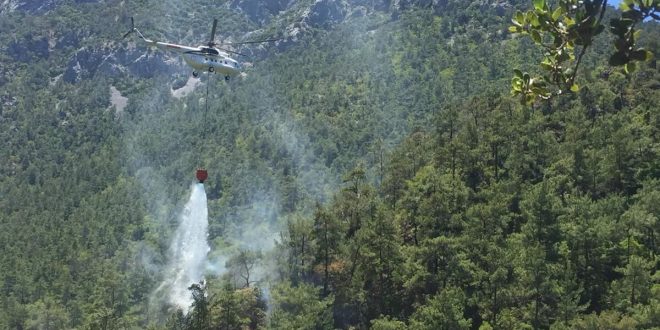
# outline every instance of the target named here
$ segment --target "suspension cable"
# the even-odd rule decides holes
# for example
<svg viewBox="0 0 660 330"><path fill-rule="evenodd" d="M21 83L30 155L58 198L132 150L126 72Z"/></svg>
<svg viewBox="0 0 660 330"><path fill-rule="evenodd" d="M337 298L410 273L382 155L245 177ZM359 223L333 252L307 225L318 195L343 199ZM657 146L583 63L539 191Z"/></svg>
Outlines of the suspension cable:
<svg viewBox="0 0 660 330"><path fill-rule="evenodd" d="M207 76L208 77L206 86L205 107L203 118L201 133L202 139L203 140L207 137L208 129L208 125L207 120L208 116L209 100L209 86L211 83L212 76L210 72L209 72ZM199 160L199 153L198 156L198 166L202 167Z"/></svg>
<svg viewBox="0 0 660 330"><path fill-rule="evenodd" d="M206 88L205 107L205 111L203 119L204 120L202 124L203 125L202 132L203 135L207 135L208 131L207 117L209 105L208 103L209 97L209 86L211 83L212 77L210 72L208 75L207 85Z"/></svg>
<svg viewBox="0 0 660 330"><path fill-rule="evenodd" d="M204 140L206 137L208 129L207 128L208 125L207 122L209 104L208 100L209 94L209 86L211 82L212 75L209 72L206 87L206 93L204 101L205 103L201 126L201 136L202 142L200 147L196 152L195 150L195 155L194 159L195 161L195 165L198 169L203 167L200 160L200 157L202 146L205 145Z"/></svg>

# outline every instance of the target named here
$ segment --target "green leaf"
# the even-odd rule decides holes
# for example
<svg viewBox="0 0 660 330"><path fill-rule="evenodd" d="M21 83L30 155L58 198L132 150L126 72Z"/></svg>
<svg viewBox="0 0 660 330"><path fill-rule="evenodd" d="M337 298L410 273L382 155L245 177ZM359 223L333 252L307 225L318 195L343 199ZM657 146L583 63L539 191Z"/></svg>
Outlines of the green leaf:
<svg viewBox="0 0 660 330"><path fill-rule="evenodd" d="M651 59L653 54L649 51L646 50L642 48L641 48L634 51L630 54L630 59L637 61L646 61Z"/></svg>
<svg viewBox="0 0 660 330"><path fill-rule="evenodd" d="M543 99L548 99L551 95L551 94L546 88L540 87L535 87L530 90L537 96Z"/></svg>
<svg viewBox="0 0 660 330"><path fill-rule="evenodd" d="M529 105L533 103L535 99L535 95L531 94L527 94L525 97L523 105L524 104Z"/></svg>
<svg viewBox="0 0 660 330"><path fill-rule="evenodd" d="M519 33L521 30L521 28L517 26L509 26L508 31L511 33Z"/></svg>
<svg viewBox="0 0 660 330"><path fill-rule="evenodd" d="M514 25L516 22L522 26L525 22L524 16L522 12L519 10L517 10L515 15L514 18Z"/></svg>
<svg viewBox="0 0 660 330"><path fill-rule="evenodd" d="M545 88L539 87L533 87L530 89L534 94L538 95L542 95L548 92L547 91Z"/></svg>
<svg viewBox="0 0 660 330"><path fill-rule="evenodd" d="M617 50L621 52L625 52L629 49L630 45L627 39L623 38L619 38L615 40L614 45Z"/></svg>
<svg viewBox="0 0 660 330"><path fill-rule="evenodd" d="M537 30L532 30L531 32L531 36L534 41L539 44L542 43L542 38L540 34Z"/></svg>
<svg viewBox="0 0 660 330"><path fill-rule="evenodd" d="M575 25L575 21L571 18L567 16L565 16L563 20L563 22L567 27L571 27L571 26Z"/></svg>
<svg viewBox="0 0 660 330"><path fill-rule="evenodd" d="M560 17L563 12L561 7L558 7L552 14L552 19L556 21Z"/></svg>
<svg viewBox="0 0 660 330"><path fill-rule="evenodd" d="M535 9L540 11L544 9L545 5L545 0L533 0L534 5Z"/></svg>
<svg viewBox="0 0 660 330"><path fill-rule="evenodd" d="M573 93L577 93L579 91L579 87L578 84L574 83L570 88L570 89Z"/></svg>
<svg viewBox="0 0 660 330"><path fill-rule="evenodd" d="M649 61L654 58L654 53L652 52L647 50L646 53L646 57L645 61Z"/></svg>
<svg viewBox="0 0 660 330"><path fill-rule="evenodd" d="M523 86L523 84L522 79L518 78L519 77L514 77L512 80L512 91L517 92L522 92Z"/></svg>
<svg viewBox="0 0 660 330"><path fill-rule="evenodd" d="M636 69L636 65L635 62L629 62L625 64L624 68L624 72L627 74L633 73Z"/></svg>
<svg viewBox="0 0 660 330"><path fill-rule="evenodd" d="M620 37L624 37L627 32L634 22L632 20L628 19L612 19L610 22L610 29L612 33Z"/></svg>
<svg viewBox="0 0 660 330"><path fill-rule="evenodd" d="M537 14L533 13L530 16L529 20L532 27L537 28L541 26L541 24L539 20L539 16Z"/></svg>
<svg viewBox="0 0 660 330"><path fill-rule="evenodd" d="M514 69L513 72L514 70L515 77L520 78L518 79L523 79L523 75L522 71L518 69Z"/></svg>
<svg viewBox="0 0 660 330"><path fill-rule="evenodd" d="M550 59L546 58L540 64L543 69L548 71L552 71L554 68L553 64Z"/></svg>
<svg viewBox="0 0 660 330"><path fill-rule="evenodd" d="M609 60L609 64L612 66L621 66L629 62L629 59L627 55L623 52L620 51L615 53L611 56Z"/></svg>
<svg viewBox="0 0 660 330"><path fill-rule="evenodd" d="M529 84L533 87L539 88L543 88L546 86L546 82L542 79L540 79L534 78L536 79L532 79L531 83Z"/></svg>
<svg viewBox="0 0 660 330"><path fill-rule="evenodd" d="M560 36L556 35L554 35L554 39L553 44L555 47L560 47L562 45L563 41L563 40Z"/></svg>
<svg viewBox="0 0 660 330"><path fill-rule="evenodd" d="M633 21L639 21L643 19L643 13L639 11L635 10L631 10L623 12L621 16L625 19L629 19Z"/></svg>

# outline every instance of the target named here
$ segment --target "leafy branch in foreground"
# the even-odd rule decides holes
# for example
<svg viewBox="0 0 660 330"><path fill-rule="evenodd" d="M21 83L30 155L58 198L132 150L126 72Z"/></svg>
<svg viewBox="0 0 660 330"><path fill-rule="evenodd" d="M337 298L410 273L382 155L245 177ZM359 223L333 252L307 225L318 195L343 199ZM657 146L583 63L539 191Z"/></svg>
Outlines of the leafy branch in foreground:
<svg viewBox="0 0 660 330"><path fill-rule="evenodd" d="M559 95L567 91L576 92L580 89L575 80L583 57L596 36L606 30L602 22L607 5L607 0L560 0L556 7L551 6L544 0L533 0L533 9L526 12L517 11L512 19L513 25L509 27L509 32L529 35L535 44L544 49L544 56L540 65L544 72L543 77L533 77L528 73L515 68L511 91L514 96L519 95L523 104L532 104L537 98L548 99L555 95ZM659 20L660 0L625 0L619 5L622 12L621 18L611 19L610 30L617 38L614 43L617 51L610 57L609 64L615 66L622 66L627 74L635 70L635 61L650 60L654 54L642 48L635 48L635 41L639 35L639 31L635 29L635 25L647 19Z"/></svg>

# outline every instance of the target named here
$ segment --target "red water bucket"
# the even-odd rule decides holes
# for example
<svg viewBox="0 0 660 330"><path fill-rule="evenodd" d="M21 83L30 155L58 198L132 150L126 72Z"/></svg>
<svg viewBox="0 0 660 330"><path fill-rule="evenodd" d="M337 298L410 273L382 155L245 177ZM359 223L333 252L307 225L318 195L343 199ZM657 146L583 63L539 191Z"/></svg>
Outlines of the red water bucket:
<svg viewBox="0 0 660 330"><path fill-rule="evenodd" d="M204 183L204 181L208 178L208 174L206 169L200 168L198 168L196 172L196 177L199 182L200 183Z"/></svg>

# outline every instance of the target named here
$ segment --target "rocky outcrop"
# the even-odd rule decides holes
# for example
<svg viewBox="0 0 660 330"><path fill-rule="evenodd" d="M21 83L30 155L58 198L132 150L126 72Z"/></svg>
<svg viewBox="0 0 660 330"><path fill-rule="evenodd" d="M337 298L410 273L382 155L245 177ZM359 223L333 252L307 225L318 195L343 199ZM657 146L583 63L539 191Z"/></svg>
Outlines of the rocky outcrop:
<svg viewBox="0 0 660 330"><path fill-rule="evenodd" d="M83 37L73 32L67 32L59 36L52 34L45 36L35 35L31 33L15 39L7 45L6 52L13 60L24 63L41 59L45 59L49 58L50 54L55 51L69 50L77 48L80 44Z"/></svg>
<svg viewBox="0 0 660 330"><path fill-rule="evenodd" d="M63 80L70 83L76 83L82 79L86 79L98 74L102 74L106 76L116 76L127 73L136 76L148 78L158 74L170 75L178 71L178 67L167 64L172 61L161 52L152 52L151 50L139 49L128 49L130 50L105 48L101 49L95 49L83 48L76 52L72 58L67 64L66 69L63 76Z"/></svg>
<svg viewBox="0 0 660 330"><path fill-rule="evenodd" d="M44 37L33 36L32 34L29 34L20 39L10 42L7 48L7 53L16 61L25 63L40 58L48 58L50 52L48 39Z"/></svg>
<svg viewBox="0 0 660 330"><path fill-rule="evenodd" d="M282 28L283 34L283 40L278 43L278 48L283 49L296 42L301 36L306 34L312 29L328 29L352 17L359 17L368 15L373 12L391 13L393 17L398 17L401 11L417 7L432 8L439 12L449 4L450 0L316 0L307 5L293 5L291 0L260 1L256 0L233 0L230 7L245 13L251 20L262 23L270 20L276 15L286 11L289 17L296 17L293 22Z"/></svg>
<svg viewBox="0 0 660 330"><path fill-rule="evenodd" d="M271 0L267 1L259 0L232 0L230 4L230 8L243 12L249 19L261 25L268 24L271 20L282 12L290 8L294 1L295 0Z"/></svg>
<svg viewBox="0 0 660 330"><path fill-rule="evenodd" d="M59 5L65 3L65 0L0 0L0 14L8 13L13 11L18 10L26 12L30 14L43 14L54 9ZM100 2L103 0L75 0L74 3L91 3Z"/></svg>
<svg viewBox="0 0 660 330"><path fill-rule="evenodd" d="M381 12L390 10L391 6L392 6L393 0L351 0L347 2L353 7L362 7L367 9L371 11L381 11Z"/></svg>
<svg viewBox="0 0 660 330"><path fill-rule="evenodd" d="M311 7L308 15L303 19L308 26L327 28L344 20L349 9L346 3L340 0L316 0L314 4Z"/></svg>
<svg viewBox="0 0 660 330"><path fill-rule="evenodd" d="M136 60L140 56L131 51L132 56L125 52L119 52L108 47L101 49L79 48L86 36L73 31L67 31L61 34L52 31L43 35L36 35L31 32L10 42L6 47L5 51L15 62L34 63L44 60L49 60L52 54L72 54L64 70L63 79L68 82L74 83L83 79L88 78L100 71L105 74L116 75L130 68L130 71L139 73L143 76L150 76L156 67L155 60ZM37 10L35 6L29 9ZM144 67L139 65L145 63Z"/></svg>
<svg viewBox="0 0 660 330"><path fill-rule="evenodd" d="M55 8L60 0L3 0L0 4L0 13L4 14L16 10L24 11L33 14L38 14L46 12Z"/></svg>

